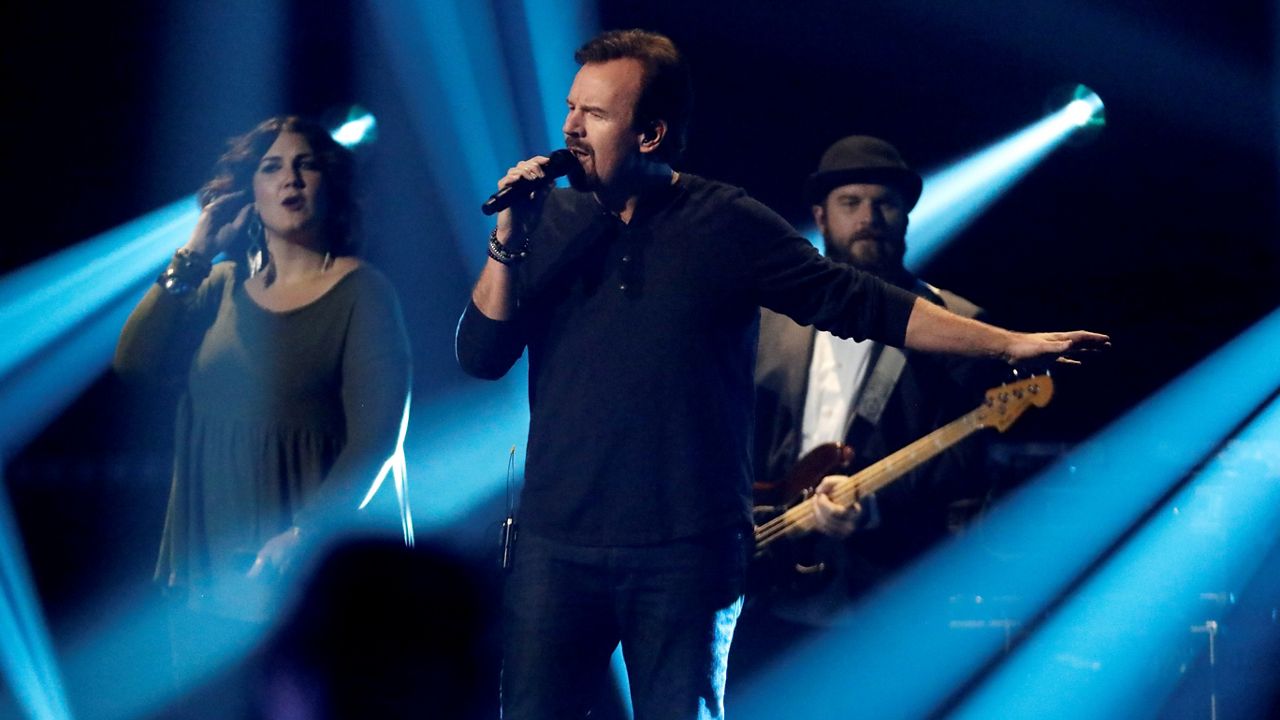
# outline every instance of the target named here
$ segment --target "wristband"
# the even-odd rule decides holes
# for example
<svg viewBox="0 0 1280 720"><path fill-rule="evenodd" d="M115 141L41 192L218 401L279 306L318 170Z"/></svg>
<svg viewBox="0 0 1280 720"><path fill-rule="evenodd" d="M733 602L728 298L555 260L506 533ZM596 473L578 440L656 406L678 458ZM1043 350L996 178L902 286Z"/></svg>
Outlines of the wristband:
<svg viewBox="0 0 1280 720"><path fill-rule="evenodd" d="M516 264L526 259L529 253L529 242L527 236L517 249L513 252L504 247L497 239L497 228L490 232L488 244L488 256L503 265L511 265Z"/></svg>
<svg viewBox="0 0 1280 720"><path fill-rule="evenodd" d="M181 247L175 253L167 268L157 277L156 281L169 295L184 295L194 290L211 273L212 265L209 260L199 253Z"/></svg>

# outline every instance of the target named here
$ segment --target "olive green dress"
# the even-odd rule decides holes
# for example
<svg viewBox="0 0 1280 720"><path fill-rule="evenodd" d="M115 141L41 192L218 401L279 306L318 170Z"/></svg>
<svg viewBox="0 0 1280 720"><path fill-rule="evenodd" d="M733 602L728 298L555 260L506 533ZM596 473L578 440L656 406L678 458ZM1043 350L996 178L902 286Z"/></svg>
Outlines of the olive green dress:
<svg viewBox="0 0 1280 720"><path fill-rule="evenodd" d="M249 297L235 263L220 263L194 293L176 298L153 286L126 323L116 354L116 367L124 376L175 380L180 383L173 479L155 579L169 588L186 591L191 607L234 616L256 616L259 612L240 609L247 588L243 575L266 540L294 525L328 530L359 517L358 507L387 460L396 452L401 423L406 416L411 370L409 347L399 305L392 286L374 267L360 265L312 303L288 312L268 311ZM381 492L392 495L389 482Z"/></svg>

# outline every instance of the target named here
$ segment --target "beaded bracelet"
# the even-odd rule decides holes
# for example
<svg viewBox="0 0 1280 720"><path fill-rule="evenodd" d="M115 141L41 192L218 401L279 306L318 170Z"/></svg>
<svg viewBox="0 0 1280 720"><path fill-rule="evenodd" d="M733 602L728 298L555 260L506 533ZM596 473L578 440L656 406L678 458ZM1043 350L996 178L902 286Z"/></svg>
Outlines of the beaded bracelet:
<svg viewBox="0 0 1280 720"><path fill-rule="evenodd" d="M529 241L527 236L515 252L510 251L497 240L497 228L490 232L488 247L488 253L491 258L504 265L513 265L526 259L529 253Z"/></svg>
<svg viewBox="0 0 1280 720"><path fill-rule="evenodd" d="M210 273L212 269L212 263L199 253L181 247L175 253L168 267L157 277L156 281L169 295L184 295L194 290Z"/></svg>

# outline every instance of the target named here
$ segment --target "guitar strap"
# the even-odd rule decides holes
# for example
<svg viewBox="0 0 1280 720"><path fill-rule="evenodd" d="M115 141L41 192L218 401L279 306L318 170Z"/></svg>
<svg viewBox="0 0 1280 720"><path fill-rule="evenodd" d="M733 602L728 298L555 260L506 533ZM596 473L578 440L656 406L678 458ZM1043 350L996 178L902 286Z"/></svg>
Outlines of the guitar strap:
<svg viewBox="0 0 1280 720"><path fill-rule="evenodd" d="M863 434L877 425L898 380L906 364L906 356L902 351L891 346L879 345L873 369L858 395L856 406L849 416L844 433L846 440L856 447L861 445L861 434L856 439L850 436L856 430Z"/></svg>
<svg viewBox="0 0 1280 720"><path fill-rule="evenodd" d="M846 442L860 448L865 437L879 422L881 416L906 364L906 357L902 350L891 346L877 345L877 354L874 359L873 369L863 386L847 421L844 434ZM977 307L952 308L938 289L916 278L911 289L915 294L964 316L971 317L977 313Z"/></svg>
<svg viewBox="0 0 1280 720"><path fill-rule="evenodd" d="M780 594L772 599L771 612L785 620L809 626L820 627L832 625L840 615L839 611L847 606L849 595L849 577L856 572L850 565L852 561L846 547L846 541L818 535L809 547L804 564L821 570L809 580L810 586L798 592ZM877 343L872 351L872 368L860 391L846 422L844 437L847 444L859 449L878 421L906 364L905 355L898 349ZM873 509L859 520L861 526L878 523L878 511Z"/></svg>

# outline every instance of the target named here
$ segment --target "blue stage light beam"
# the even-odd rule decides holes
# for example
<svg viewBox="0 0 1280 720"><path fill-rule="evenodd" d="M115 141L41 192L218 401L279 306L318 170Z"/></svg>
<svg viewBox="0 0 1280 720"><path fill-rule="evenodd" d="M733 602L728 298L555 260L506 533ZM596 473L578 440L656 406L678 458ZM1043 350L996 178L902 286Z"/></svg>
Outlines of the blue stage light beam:
<svg viewBox="0 0 1280 720"><path fill-rule="evenodd" d="M1001 652L1007 640L999 625L1033 618L1069 587L1280 384L1280 364L1274 363L1274 348L1280 345L1280 311L1274 312L1108 427L1066 455L989 513L980 530L939 547L849 611L838 626L781 657L737 698L733 713L745 719L787 716L917 718L935 712ZM950 620L964 624L974 615L987 630L961 631ZM1018 548L1018 554L992 555L992 547ZM797 686L807 688L803 695L790 691Z"/></svg>
<svg viewBox="0 0 1280 720"><path fill-rule="evenodd" d="M453 234L473 272L478 272L485 259L484 245L473 240L488 234L493 222L478 212L479 204L496 189L496 183L515 162L551 148L523 146L526 126L544 128L552 147L561 147L564 99L573 76L572 55L582 38L568 37L592 19L586 3L530 0L524 8L529 42L517 45L531 49L532 57L506 58L495 14L486 4L441 0L435 3L418 0L390 0L371 5L390 63L419 130L421 145ZM532 63L537 74L543 116L524 117L512 98L508 67Z"/></svg>
<svg viewBox="0 0 1280 720"><path fill-rule="evenodd" d="M96 720L124 720L171 716L164 710L180 697L234 664L262 640L269 628L246 622L207 621L196 612L174 613L170 603L152 588L149 592L106 599L94 608L92 616L81 621L82 629L61 641L64 673L70 685L73 704L84 709L81 714ZM156 652L157 643L165 643L171 633L181 638L201 664L189 669L190 674L175 679L171 655ZM275 601L283 606L283 597Z"/></svg>
<svg viewBox="0 0 1280 720"><path fill-rule="evenodd" d="M3 484L0 481L0 546L5 549L0 555L0 665L20 714L32 720L70 720L71 716L61 675L57 666L37 596L32 590L31 576L23 554L16 551L22 547Z"/></svg>
<svg viewBox="0 0 1280 720"><path fill-rule="evenodd" d="M529 420L527 396L527 361L522 358L500 381L470 384L426 401L416 412L419 419L407 449L412 477L451 480L414 486L423 502L417 503L416 524L433 541L469 554L487 545L497 554L498 528L507 510L501 503L505 480L505 461L512 446L524 448ZM619 709L628 718L633 717L625 663L619 646L611 656L610 671L620 705ZM522 483L523 473L518 470L514 482Z"/></svg>
<svg viewBox="0 0 1280 720"><path fill-rule="evenodd" d="M14 339L0 350L0 425L5 428L0 454L22 447L66 407L101 373L108 363L122 324L165 257L188 237L197 217L193 202L187 198L0 279L0 330ZM6 647L5 674L33 718L70 718L69 701L56 666L41 610L21 561L24 554L14 532L0 538L4 591L0 611L8 622L3 636L28 648L21 655ZM35 695L32 678L39 681L40 695Z"/></svg>
<svg viewBox="0 0 1280 720"><path fill-rule="evenodd" d="M908 268L919 269L951 239L966 227L1014 184L1075 132L1087 127L1094 127L1102 123L1103 109L1101 98L1080 85L1073 99L1056 112L980 151L925 176L923 194L910 215L910 228L905 262Z"/></svg>
<svg viewBox="0 0 1280 720"><path fill-rule="evenodd" d="M107 307L98 309L63 337L41 348L26 362L0 380L0 425L8 429L2 442L15 449L24 445L90 384L107 362L122 325L135 304L137 296L151 280L143 278L140 285L125 290ZM24 554L15 533L1 538L5 591L0 602L0 612L12 619L18 629L3 631L4 638L20 639L29 649L24 657L11 654L5 668L6 676L15 689L21 689L28 678L39 678L41 691L53 696L28 706L32 718L70 718L70 714L59 714L57 708L69 705L56 669L40 607L32 591L29 575L21 571ZM113 676L112 690L130 686L134 680ZM98 667L93 676L101 676L101 658L122 656L109 654L96 656ZM82 676L68 675L73 681ZM154 656L154 647L147 650Z"/></svg>
<svg viewBox="0 0 1280 720"><path fill-rule="evenodd" d="M484 258L483 243L473 242L489 233L491 221L479 213L480 203L496 189L496 182L514 162L528 156L519 146L518 119L507 92L508 82L492 14L486 4L446 1L390 0L370 5L393 70L420 134L420 143L452 232L477 273Z"/></svg>
<svg viewBox="0 0 1280 720"><path fill-rule="evenodd" d="M529 416L525 375L526 361L521 359L503 379L488 383L472 383L424 401L416 413L420 419L408 439L406 448L414 477L451 478L458 481L434 483L429 490L430 502L421 503L416 518L418 527L428 534L446 533L459 522L473 517L479 508L490 503L503 489L508 454L513 444L522 448L526 440ZM492 519L495 527L503 518L495 515Z"/></svg>
<svg viewBox="0 0 1280 720"><path fill-rule="evenodd" d="M524 0L521 14L495 14L483 4L452 1L392 0L371 6L385 51L419 129L422 144L457 241L476 272L485 259L483 244L474 240L487 234L493 222L479 212L479 203L496 189L495 183L512 163L549 147L523 147L523 127L536 125L551 147L561 147L565 97L577 68L572 52L595 31L594 5L576 0ZM464 390L431 399L418 416L448 418L448 423L420 423L408 437L409 453L429 476L470 477L526 438L528 422L526 366L522 360L503 381L493 384L472 383ZM431 503L417 517L427 531L449 527L500 492L502 474L500 465L492 483L459 483L433 490ZM519 108L511 96L507 67L533 66L539 101ZM496 27L500 17L523 18L524 28ZM525 36L524 41L499 45L503 29ZM506 57L505 52L527 52L529 57ZM540 106L541 115L531 116L534 106Z"/></svg>
<svg viewBox="0 0 1280 720"><path fill-rule="evenodd" d="M144 280L136 287L136 292L124 291L116 301L99 311L59 341L44 347L16 371L0 379L0 425L7 430L0 440L5 448L12 450L24 446L88 387L109 362L111 350L119 335L120 328L135 304L137 295L150 281Z"/></svg>
<svg viewBox="0 0 1280 720"><path fill-rule="evenodd" d="M572 55L580 45L598 32L599 22L595 12L595 4L574 0L524 0L525 15L543 113L548 148L559 148L564 146L563 125L566 112L565 99L578 69Z"/></svg>
<svg viewBox="0 0 1280 720"><path fill-rule="evenodd" d="M629 679L621 645L619 644L614 650L610 659L610 670L621 706L621 711L624 716L623 720L634 720L634 709L630 701L631 693Z"/></svg>
<svg viewBox="0 0 1280 720"><path fill-rule="evenodd" d="M1206 604L1201 595L1224 596L1246 585L1280 537L1280 401L1274 401L1161 510L1062 607L954 714L954 718L1155 718L1182 676L1178 668L1190 658L1207 654L1206 634L1195 631L1223 621L1223 608ZM1274 673L1259 669L1266 685L1274 681Z"/></svg>
<svg viewBox="0 0 1280 720"><path fill-rule="evenodd" d="M0 278L0 331L7 340L0 347L0 377L7 376L45 347L63 337L104 306L112 303L123 291L133 289L142 277L155 272L172 251L184 243L194 227L199 212L190 198L174 203ZM86 374L98 373L106 364L93 364Z"/></svg>

